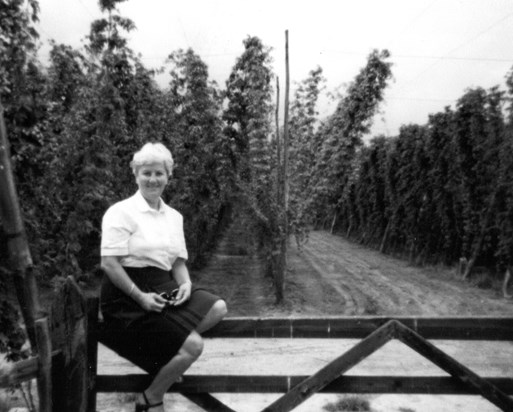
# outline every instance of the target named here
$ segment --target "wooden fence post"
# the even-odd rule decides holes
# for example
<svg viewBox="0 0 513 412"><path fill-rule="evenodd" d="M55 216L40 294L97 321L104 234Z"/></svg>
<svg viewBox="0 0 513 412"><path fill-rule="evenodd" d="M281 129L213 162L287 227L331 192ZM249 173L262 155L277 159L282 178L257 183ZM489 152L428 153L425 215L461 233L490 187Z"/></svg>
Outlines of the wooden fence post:
<svg viewBox="0 0 513 412"><path fill-rule="evenodd" d="M88 319L87 330L87 370L88 392L87 412L96 412L96 399L97 395L96 384L98 353L98 342L97 338L99 325L98 326L99 304L98 296L93 298L88 298L86 303Z"/></svg>
<svg viewBox="0 0 513 412"><path fill-rule="evenodd" d="M87 314L85 297L73 278L69 276L54 298L51 313L53 346L62 350L62 358L59 363L59 385L53 392L53 400L56 405L61 405L62 410L69 412L86 412L89 394L88 380L87 347Z"/></svg>
<svg viewBox="0 0 513 412"><path fill-rule="evenodd" d="M51 342L49 338L50 334L49 329L48 319L45 317L35 320L35 332L37 344L38 358L38 386L40 399L39 400L39 408L40 412L53 412L52 397L52 349Z"/></svg>

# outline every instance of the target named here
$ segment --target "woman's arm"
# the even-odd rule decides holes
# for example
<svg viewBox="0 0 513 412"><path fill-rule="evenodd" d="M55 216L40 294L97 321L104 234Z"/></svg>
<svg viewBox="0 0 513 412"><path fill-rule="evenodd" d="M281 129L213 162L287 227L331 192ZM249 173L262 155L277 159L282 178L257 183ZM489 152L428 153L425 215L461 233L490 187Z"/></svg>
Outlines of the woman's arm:
<svg viewBox="0 0 513 412"><path fill-rule="evenodd" d="M155 311L160 312L164 308L166 301L162 297L155 293L146 293L141 291L130 278L120 263L118 256L102 256L101 261L101 267L113 284L134 300L144 309L148 311Z"/></svg>
<svg viewBox="0 0 513 412"><path fill-rule="evenodd" d="M186 268L185 260L181 258L177 258L173 265L172 271L174 279L175 279L179 286L179 291L176 300L174 304L179 305L183 303L190 298L192 285L187 267Z"/></svg>

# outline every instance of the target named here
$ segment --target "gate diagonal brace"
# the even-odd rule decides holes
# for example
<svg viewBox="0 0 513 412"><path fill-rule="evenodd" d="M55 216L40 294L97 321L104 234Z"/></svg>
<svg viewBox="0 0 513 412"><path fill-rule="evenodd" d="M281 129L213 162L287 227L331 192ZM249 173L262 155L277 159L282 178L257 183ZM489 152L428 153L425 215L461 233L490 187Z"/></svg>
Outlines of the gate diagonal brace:
<svg viewBox="0 0 513 412"><path fill-rule="evenodd" d="M507 395L498 388L463 365L442 351L418 334L405 326L401 322L394 321L397 332L395 337L402 342L435 364L468 387L473 388L486 399L504 411L513 411L513 399Z"/></svg>
<svg viewBox="0 0 513 412"><path fill-rule="evenodd" d="M380 348L389 341L394 338L395 330L395 321L389 321L368 336L342 355L299 384L263 410L261 412L288 412L322 389L334 380Z"/></svg>
<svg viewBox="0 0 513 412"><path fill-rule="evenodd" d="M314 394L318 392L338 377L369 356L393 338L399 340L435 364L468 387L474 389L485 398L504 411L513 411L513 400L491 383L480 377L469 369L439 349L415 332L396 320L390 320L365 338L345 353L321 369L316 373L303 381L263 410L261 412L289 412Z"/></svg>

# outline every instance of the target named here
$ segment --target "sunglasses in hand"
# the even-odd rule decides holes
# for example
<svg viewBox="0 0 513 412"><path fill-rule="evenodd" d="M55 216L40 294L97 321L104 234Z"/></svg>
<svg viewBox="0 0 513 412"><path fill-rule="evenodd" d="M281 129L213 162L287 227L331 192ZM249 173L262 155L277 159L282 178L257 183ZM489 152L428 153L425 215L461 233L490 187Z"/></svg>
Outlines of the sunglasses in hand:
<svg viewBox="0 0 513 412"><path fill-rule="evenodd" d="M167 292L163 292L159 294L161 297L170 302L175 301L177 298L177 294L178 296L179 289L174 289L173 291L169 293Z"/></svg>

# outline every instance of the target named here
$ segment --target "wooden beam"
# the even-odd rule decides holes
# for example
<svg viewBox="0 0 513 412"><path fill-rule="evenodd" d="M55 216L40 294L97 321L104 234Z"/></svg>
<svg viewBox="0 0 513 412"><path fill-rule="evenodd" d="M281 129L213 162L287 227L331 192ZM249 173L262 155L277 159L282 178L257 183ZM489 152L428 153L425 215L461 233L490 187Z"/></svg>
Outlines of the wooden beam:
<svg viewBox="0 0 513 412"><path fill-rule="evenodd" d="M141 392L151 384L151 377L147 374L125 374L123 375L97 375L96 380L96 392L101 393L120 393ZM178 386L175 383L171 388Z"/></svg>
<svg viewBox="0 0 513 412"><path fill-rule="evenodd" d="M4 388L17 385L21 383L32 379L36 379L38 374L38 366L40 362L38 354L27 359L11 363L6 362L2 365L2 369L0 369L0 388ZM54 360L61 355L61 350L52 351L52 360Z"/></svg>
<svg viewBox="0 0 513 412"><path fill-rule="evenodd" d="M340 375L344 373L381 347L391 339L395 332L395 322L391 321L382 326L342 355L296 386L283 396L261 411L264 412L286 412L290 411L327 385Z"/></svg>
<svg viewBox="0 0 513 412"><path fill-rule="evenodd" d="M208 412L235 412L235 411L208 393L183 393L183 396L187 398Z"/></svg>
<svg viewBox="0 0 513 412"><path fill-rule="evenodd" d="M13 363L4 363L0 372L0 388L4 388L17 385L23 382L36 378L38 369L39 359L37 355L36 356Z"/></svg>
<svg viewBox="0 0 513 412"><path fill-rule="evenodd" d="M319 392L326 393L348 393L371 394L433 394L456 395L480 395L476 389L463 384L453 377L439 376L431 376L427 377L417 376L349 376L345 375L338 378L324 388ZM491 383L504 392L513 395L513 378L500 378L495 377L486 379Z"/></svg>
<svg viewBox="0 0 513 412"><path fill-rule="evenodd" d="M466 385L475 389L484 397L504 411L513 411L513 400L495 386L449 356L435 346L413 331L396 321L396 330L397 328L396 338L404 343Z"/></svg>
<svg viewBox="0 0 513 412"><path fill-rule="evenodd" d="M356 317L301 318L297 319L287 318L226 318L214 328L205 333L205 337L244 338L362 338L368 335L378 328L391 320L396 320L428 339L461 340L512 340L513 334L513 317L491 317L485 316L463 317L414 317L400 316L396 317L374 316Z"/></svg>
<svg viewBox="0 0 513 412"><path fill-rule="evenodd" d="M204 337L215 338L364 338L378 328L391 320L396 320L428 339L509 341L513 340L513 316L505 317L481 316L436 317L400 316L395 317L385 316L368 316L350 317L338 316L336 317L268 318L250 317L234 317L226 318L213 328L205 333ZM100 341L103 334L116 332L103 330L100 322L98 326L93 325L89 332L94 339L95 335ZM88 307L98 307L98 298L94 297L88 300Z"/></svg>
<svg viewBox="0 0 513 412"><path fill-rule="evenodd" d="M511 341L513 336L513 317L460 317L448 318L390 317L353 317L341 318L302 318L298 319L278 318L227 318L203 335L208 338L330 338L347 339L363 338L390 320L396 320L420 334L426 339L465 340ZM101 342L102 336L116 332L112 330L103 330L100 323L97 330L93 330L89 332Z"/></svg>
<svg viewBox="0 0 513 412"><path fill-rule="evenodd" d="M363 376L345 375L337 378L320 390L319 393L398 394L470 394L479 395L477 389L461 383L462 382L450 376L431 376L427 377L415 376ZM275 376L271 375L258 375L254 376L238 375L186 375L183 383L173 385L168 392L185 394L204 393L286 393L309 377L305 375ZM127 375L99 375L96 388L99 393L108 393L117 392L121 393L140 392L149 385L149 375L139 374L129 374ZM499 377L488 377L487 380L505 393L513 396L513 378Z"/></svg>

